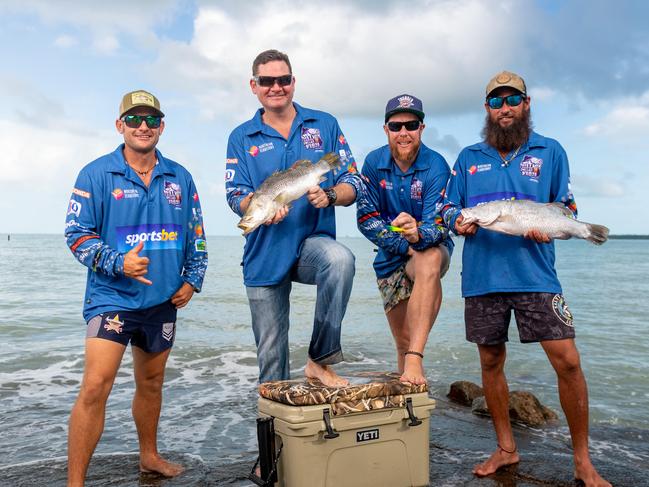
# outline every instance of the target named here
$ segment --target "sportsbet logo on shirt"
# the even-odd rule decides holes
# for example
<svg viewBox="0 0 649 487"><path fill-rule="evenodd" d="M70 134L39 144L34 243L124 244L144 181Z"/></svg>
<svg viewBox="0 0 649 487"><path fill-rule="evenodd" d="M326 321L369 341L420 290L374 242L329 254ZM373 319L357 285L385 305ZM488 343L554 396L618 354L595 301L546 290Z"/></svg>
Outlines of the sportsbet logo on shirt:
<svg viewBox="0 0 649 487"><path fill-rule="evenodd" d="M127 252L142 242L144 243L143 250L182 249L182 226L174 224L149 224L147 225L117 227L118 249L121 252Z"/></svg>

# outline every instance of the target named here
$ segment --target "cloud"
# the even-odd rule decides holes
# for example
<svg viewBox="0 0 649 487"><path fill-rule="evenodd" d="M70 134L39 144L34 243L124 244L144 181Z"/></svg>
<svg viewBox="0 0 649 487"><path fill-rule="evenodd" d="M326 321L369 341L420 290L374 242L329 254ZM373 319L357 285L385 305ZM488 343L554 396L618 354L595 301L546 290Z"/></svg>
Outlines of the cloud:
<svg viewBox="0 0 649 487"><path fill-rule="evenodd" d="M578 196L592 197L617 198L628 195L629 190L624 180L620 179L596 177L581 173L572 175L572 179L575 192Z"/></svg>
<svg viewBox="0 0 649 487"><path fill-rule="evenodd" d="M69 48L74 47L78 45L78 39L70 35L65 34L57 37L54 41L54 46L61 48Z"/></svg>
<svg viewBox="0 0 649 487"><path fill-rule="evenodd" d="M584 128L583 133L588 136L606 136L620 138L627 140L630 138L645 138L649 131L649 90L645 94L637 98L628 98L618 103L613 109L600 119Z"/></svg>

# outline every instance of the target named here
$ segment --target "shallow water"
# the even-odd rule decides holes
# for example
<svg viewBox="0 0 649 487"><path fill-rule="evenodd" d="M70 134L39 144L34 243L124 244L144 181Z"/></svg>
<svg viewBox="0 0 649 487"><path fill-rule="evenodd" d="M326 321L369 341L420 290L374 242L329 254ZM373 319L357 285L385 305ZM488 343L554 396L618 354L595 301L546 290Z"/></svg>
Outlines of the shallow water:
<svg viewBox="0 0 649 487"><path fill-rule="evenodd" d="M0 485L40 485L36 479L51 478L50 485L61 485L68 416L82 379L85 324L80 314L86 271L70 254L59 235L12 235L11 241L0 239L0 332L4 345L0 350ZM249 485L244 479L257 449L254 428L257 368L250 318L239 266L243 242L238 236L209 238L210 266L203 291L179 315L177 340L168 366L159 442L161 450L191 463L191 473L180 483L164 481L164 485ZM646 241L613 240L598 248L583 241L557 242L557 266L568 304L576 319L577 341L589 386L594 457L602 465L632 471L649 460L649 366L648 318L649 314L649 246ZM394 349L371 270L372 246L365 239L341 239L356 253L357 270L354 289L343 327L343 345L347 362L339 368L342 373L372 370L392 370L395 366ZM451 382L459 380L481 381L476 348L464 340L463 303L459 293L461 240L444 283L444 302L427 347L425 362L433 396L443 398ZM143 485L159 481L128 476L137 449L137 436L129 413L133 389L131 359L127 353L108 403L105 430L92 466L100 472L91 485ZM439 414L431 430L431 476L438 459L432 455L438 443L446 458L438 485L471 485L470 466L473 459L488 452L494 440L487 420L472 417L464 408L451 408ZM530 390L555 411L560 411L555 376L539 346L519 344L513 326L506 370L511 389ZM294 374L299 375L306 358L315 294L314 288L295 284L292 297L291 357ZM556 479L570 480L570 462L567 431L563 418L557 428L525 432L533 449L555 448L566 471ZM445 431L464 424L462 435Z"/></svg>

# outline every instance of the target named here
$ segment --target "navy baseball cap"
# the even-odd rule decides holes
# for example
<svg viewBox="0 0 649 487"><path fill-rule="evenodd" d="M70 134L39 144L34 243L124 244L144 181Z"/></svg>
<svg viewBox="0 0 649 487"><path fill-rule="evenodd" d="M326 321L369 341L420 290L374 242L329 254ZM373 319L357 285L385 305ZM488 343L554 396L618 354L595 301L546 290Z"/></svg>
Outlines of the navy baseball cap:
<svg viewBox="0 0 649 487"><path fill-rule="evenodd" d="M423 111L423 106L421 100L413 96L406 94L405 94L394 97L387 102L385 116L385 122L387 122L391 116L397 113L405 112L414 114L423 122L425 115Z"/></svg>

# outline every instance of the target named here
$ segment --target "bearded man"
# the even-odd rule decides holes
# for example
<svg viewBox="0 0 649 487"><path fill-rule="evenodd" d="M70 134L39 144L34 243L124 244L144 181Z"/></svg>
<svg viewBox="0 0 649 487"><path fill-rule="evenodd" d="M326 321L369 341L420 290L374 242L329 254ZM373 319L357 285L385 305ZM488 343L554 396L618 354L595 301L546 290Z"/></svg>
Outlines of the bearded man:
<svg viewBox="0 0 649 487"><path fill-rule="evenodd" d="M437 214L449 174L449 167L442 156L421 143L421 136L425 126L422 102L416 97L405 94L389 100L386 107L384 131L388 139L388 144L371 152L367 157L362 168L363 191L357 200L358 229L371 241L379 247L374 267L388 322L396 344L398 368L403 382L422 384L426 382L423 364L423 352L431 329L439 311L442 299L441 279L448 269L453 243Z"/></svg>
<svg viewBox="0 0 649 487"><path fill-rule="evenodd" d="M560 399L571 433L574 456L574 476L588 487L610 487L609 483L600 477L590 460L588 445L588 400L587 387L576 346L573 319L564 298L554 265L555 257L554 245L548 235L535 228L522 237L511 236L479 228L474 224L463 224L461 209L496 200L519 199L562 204L576 215L577 210L570 186L568 158L560 143L533 132L530 114L530 100L523 78L505 70L490 80L486 89L484 141L466 148L460 154L449 179L442 215L449 228L466 237L463 248L462 294L465 299L466 339L477 344L481 363L483 387L497 437L497 448L485 462L475 466L473 471L476 476L490 475L500 468L520 462L508 413L509 393L504 370L509 323L512 309L515 315L521 342L540 342L557 375Z"/></svg>

